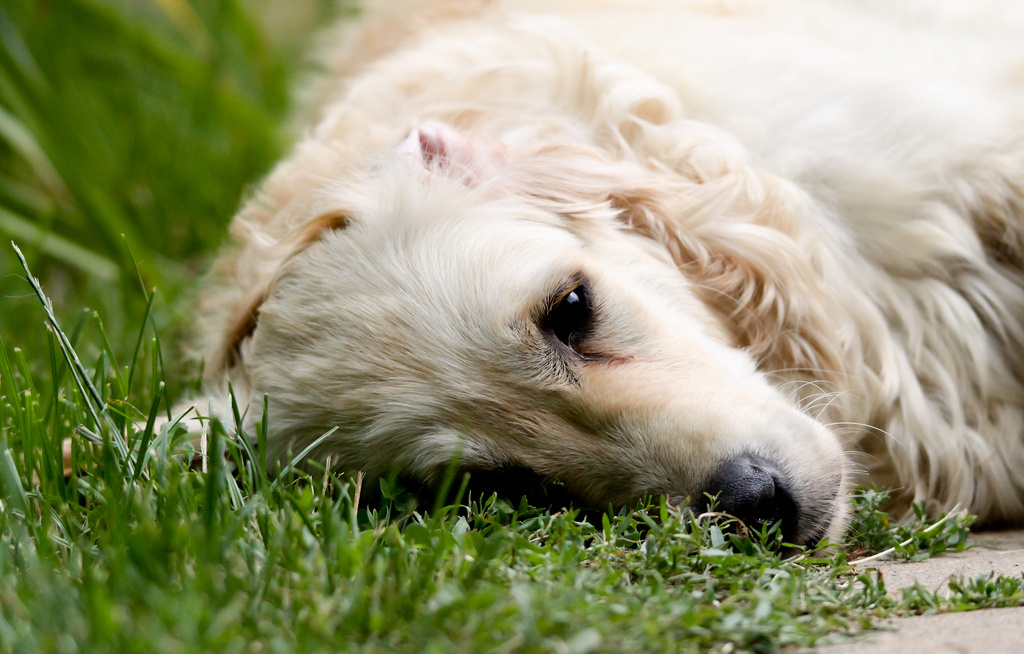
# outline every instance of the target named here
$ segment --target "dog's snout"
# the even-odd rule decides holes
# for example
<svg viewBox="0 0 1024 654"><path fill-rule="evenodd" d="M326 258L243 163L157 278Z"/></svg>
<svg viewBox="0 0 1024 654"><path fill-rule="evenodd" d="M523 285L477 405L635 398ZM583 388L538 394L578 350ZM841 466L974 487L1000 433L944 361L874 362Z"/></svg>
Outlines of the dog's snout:
<svg viewBox="0 0 1024 654"><path fill-rule="evenodd" d="M753 454L742 454L723 463L714 474L705 489L705 494L718 499L715 503L716 510L729 515L743 522L749 529L758 530L780 521L783 537L787 542L794 542L798 519L798 506L788 488L787 479L777 466L763 457Z"/></svg>

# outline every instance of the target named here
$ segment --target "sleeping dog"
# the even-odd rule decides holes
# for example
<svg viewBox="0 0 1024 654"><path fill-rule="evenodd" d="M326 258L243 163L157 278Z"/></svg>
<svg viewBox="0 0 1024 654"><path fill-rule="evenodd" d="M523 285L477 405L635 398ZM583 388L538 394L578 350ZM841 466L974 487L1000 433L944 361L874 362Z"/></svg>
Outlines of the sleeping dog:
<svg viewBox="0 0 1024 654"><path fill-rule="evenodd" d="M850 484L868 479L895 487L903 502L925 501L933 511L965 506L989 524L1024 520L1024 11L995 2L792 0L765 2L626 0L431 1L379 3L330 33L307 132L238 212L201 306L201 333L211 396L224 415L229 381L252 428L269 397L270 449L279 457L319 442L312 455L370 475L398 471L430 482L453 462L476 471L526 470L597 506L630 504L646 493L678 501L717 495L720 509L756 526L781 519L787 540L803 545L842 534Z"/></svg>

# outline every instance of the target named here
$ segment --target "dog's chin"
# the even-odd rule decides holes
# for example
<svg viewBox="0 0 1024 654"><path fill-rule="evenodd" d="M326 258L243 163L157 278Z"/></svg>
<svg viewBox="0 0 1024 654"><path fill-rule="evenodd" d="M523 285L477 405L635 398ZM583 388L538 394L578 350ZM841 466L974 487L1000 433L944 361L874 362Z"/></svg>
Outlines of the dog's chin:
<svg viewBox="0 0 1024 654"><path fill-rule="evenodd" d="M601 514L621 507L610 503L600 506L592 500L572 491L570 487L557 479L545 476L525 466L508 465L496 468L461 466L454 472L450 470L435 475L432 482L401 475L397 477L401 487L413 493L421 506L435 505L439 499L443 504L485 499L495 495L517 507L525 500L531 506L556 510L573 508L583 516L599 523ZM813 548L827 537L832 537L837 520L842 523L841 518L823 519L793 527L782 525L782 537L785 551L797 551L793 546ZM669 495L665 498L670 505L681 508L687 513L701 515L708 511L706 503L691 504L686 497ZM746 528L727 516L718 516L725 528L735 533L743 533Z"/></svg>
<svg viewBox="0 0 1024 654"><path fill-rule="evenodd" d="M526 466L507 465L495 468L488 468L473 466L461 466L455 471L446 470L432 477L432 481L408 480L402 477L405 487L415 492L422 498L441 499L446 502L474 500L488 498L494 495L517 506L524 500L532 506L559 509L574 507L582 509L600 509L573 492L559 480L543 475Z"/></svg>

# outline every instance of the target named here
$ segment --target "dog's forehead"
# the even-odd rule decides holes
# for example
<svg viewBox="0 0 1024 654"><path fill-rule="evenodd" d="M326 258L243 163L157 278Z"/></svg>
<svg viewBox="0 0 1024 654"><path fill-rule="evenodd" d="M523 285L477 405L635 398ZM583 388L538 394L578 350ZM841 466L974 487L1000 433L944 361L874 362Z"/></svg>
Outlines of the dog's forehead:
<svg viewBox="0 0 1024 654"><path fill-rule="evenodd" d="M310 249L296 274L307 278L303 284L321 286L321 292L339 299L353 322L369 324L398 321L415 330L444 324L489 323L500 330L513 320L530 316L555 290L583 268L587 257L585 245L562 224L563 219L511 198L479 199L454 195L450 189L435 189L434 193L424 192L379 201L375 206L357 208L348 227L326 234Z"/></svg>
<svg viewBox="0 0 1024 654"><path fill-rule="evenodd" d="M584 244L564 225L564 219L534 207L518 198L504 197L482 199L447 188L435 188L397 198L356 215L350 228L333 235L334 247L345 250L338 255L348 259L350 272L364 288L375 288L378 292L401 291L478 300L497 293L514 301L533 299L578 270L586 256Z"/></svg>

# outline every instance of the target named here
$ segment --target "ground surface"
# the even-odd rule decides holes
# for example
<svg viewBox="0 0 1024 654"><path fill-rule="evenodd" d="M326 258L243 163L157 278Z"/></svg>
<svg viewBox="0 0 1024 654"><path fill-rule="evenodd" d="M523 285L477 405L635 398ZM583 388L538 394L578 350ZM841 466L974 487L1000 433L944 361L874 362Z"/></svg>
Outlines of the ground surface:
<svg viewBox="0 0 1024 654"><path fill-rule="evenodd" d="M1024 607L1019 607L894 619L887 624L890 630L874 632L863 640L815 649L816 654L912 654L920 652L942 654L983 652L987 654L1024 652ZM916 582L930 590L939 591L946 588L950 578L960 577L971 578L991 572L1002 575L1019 577L1024 571L1024 530L978 533L975 547L963 552L948 553L920 562L880 562L875 566L882 572L886 587L894 591L911 586Z"/></svg>

